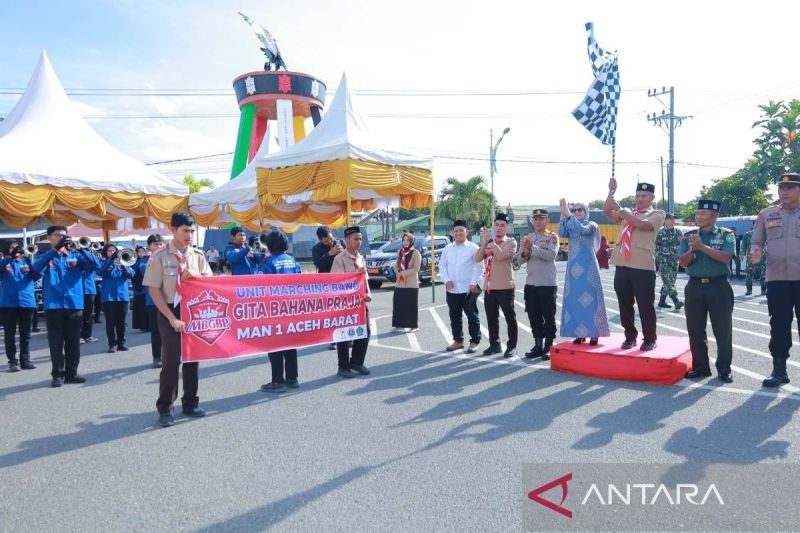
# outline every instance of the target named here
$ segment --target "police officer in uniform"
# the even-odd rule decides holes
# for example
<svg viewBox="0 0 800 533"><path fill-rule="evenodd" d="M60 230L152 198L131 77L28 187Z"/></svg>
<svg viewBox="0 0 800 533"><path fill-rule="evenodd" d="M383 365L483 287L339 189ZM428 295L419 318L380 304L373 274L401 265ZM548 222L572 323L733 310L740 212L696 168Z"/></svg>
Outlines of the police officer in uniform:
<svg viewBox="0 0 800 533"><path fill-rule="evenodd" d="M745 278L746 290L745 295L751 295L754 277L758 278L760 282L761 295L766 294L766 271L767 251L764 247L762 250L762 260L758 263L754 264L748 260ZM752 239L753 235L753 228L744 235L741 248L745 257L748 257L751 250Z"/></svg>
<svg viewBox="0 0 800 533"><path fill-rule="evenodd" d="M544 209L534 209L532 217L533 232L523 238L520 254L521 260L527 262L527 276L524 290L525 308L528 315L535 343L532 349L524 354L526 358L542 357L542 360L549 360L549 351L557 332L555 319L557 290L557 275L555 260L559 248L558 235L548 230L549 212Z"/></svg>
<svg viewBox="0 0 800 533"><path fill-rule="evenodd" d="M690 379L702 378L710 376L706 326L709 316L718 350L716 364L719 380L725 383L733 382L731 371L732 351L732 315L734 303L732 288L728 280L730 273L730 261L735 252L735 237L731 231L716 225L721 205L718 201L702 199L698 203L696 219L699 229L688 232L681 242L679 262L685 268L690 279L685 288L685 312L693 363L692 368L685 376Z"/></svg>
<svg viewBox="0 0 800 533"><path fill-rule="evenodd" d="M675 215L669 212L665 218L664 227L660 229L656 237L656 264L662 280L662 284L658 308L672 308L665 300L669 296L675 304L675 309L679 311L684 305L679 299L675 285L678 272L678 251L683 235L675 226Z"/></svg>
<svg viewBox="0 0 800 533"><path fill-rule="evenodd" d="M794 314L800 315L800 174L790 173L781 176L778 181L779 205L766 208L759 213L753 231L749 260L751 264L757 264L763 260L763 252L765 245L769 251L766 267L767 299L770 316L771 337L769 347L773 360L773 370L770 376L762 382L764 387L777 387L790 382L786 370L786 363L792 343L792 325Z"/></svg>

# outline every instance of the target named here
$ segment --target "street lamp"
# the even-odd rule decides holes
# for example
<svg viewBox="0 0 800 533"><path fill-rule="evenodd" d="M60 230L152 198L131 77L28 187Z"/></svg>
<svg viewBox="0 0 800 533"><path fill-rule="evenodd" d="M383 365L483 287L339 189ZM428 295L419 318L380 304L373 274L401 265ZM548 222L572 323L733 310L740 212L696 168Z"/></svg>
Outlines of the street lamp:
<svg viewBox="0 0 800 533"><path fill-rule="evenodd" d="M493 212L496 210L496 201L494 198L494 175L497 171L496 164L496 156L498 148L505 135L510 132L510 128L506 127L495 143L492 129L490 129L489 159L490 165L490 183L493 200L492 204Z"/></svg>

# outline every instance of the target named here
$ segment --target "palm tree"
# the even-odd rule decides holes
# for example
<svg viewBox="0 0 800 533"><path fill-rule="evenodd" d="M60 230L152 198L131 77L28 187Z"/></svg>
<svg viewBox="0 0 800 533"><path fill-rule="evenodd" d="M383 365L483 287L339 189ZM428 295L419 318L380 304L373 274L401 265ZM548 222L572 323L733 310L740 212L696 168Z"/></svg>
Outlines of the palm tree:
<svg viewBox="0 0 800 533"><path fill-rule="evenodd" d="M462 219L466 221L470 228L476 229L485 224L491 223L493 215L492 210L494 203L494 197L486 188L485 178L481 176L475 176L463 182L451 177L446 180L445 186L440 192L437 210L444 216L452 220Z"/></svg>
<svg viewBox="0 0 800 533"><path fill-rule="evenodd" d="M215 185L213 181L208 178L202 178L198 179L193 175L185 175L183 179L183 184L187 186L190 194L198 192L202 189L212 187Z"/></svg>

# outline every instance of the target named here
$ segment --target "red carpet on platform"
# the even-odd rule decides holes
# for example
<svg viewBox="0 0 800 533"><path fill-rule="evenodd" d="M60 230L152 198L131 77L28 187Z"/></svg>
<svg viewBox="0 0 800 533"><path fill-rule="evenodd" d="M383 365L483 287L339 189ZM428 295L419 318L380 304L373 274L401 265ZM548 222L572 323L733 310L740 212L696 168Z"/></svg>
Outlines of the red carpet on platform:
<svg viewBox="0 0 800 533"><path fill-rule="evenodd" d="M609 337L600 338L597 346L590 346L587 341L580 345L573 344L571 340L559 343L551 348L551 368L558 371L600 378L671 385L681 380L692 367L692 360L688 337L659 336L656 349L648 352L642 351L637 347L626 351L619 348L626 338L621 334L613 334Z"/></svg>

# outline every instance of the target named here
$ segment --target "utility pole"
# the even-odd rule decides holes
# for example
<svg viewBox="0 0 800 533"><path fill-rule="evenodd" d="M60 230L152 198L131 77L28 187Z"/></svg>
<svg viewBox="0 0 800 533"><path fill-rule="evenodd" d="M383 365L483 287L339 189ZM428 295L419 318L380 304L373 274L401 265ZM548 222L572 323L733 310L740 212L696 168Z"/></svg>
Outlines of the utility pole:
<svg viewBox="0 0 800 533"><path fill-rule="evenodd" d="M663 155L660 159L661 181L661 188L662 196L661 203L662 209L667 210L667 201L665 196L664 183L664 168Z"/></svg>
<svg viewBox="0 0 800 533"><path fill-rule="evenodd" d="M666 125L667 132L669 136L669 149L667 169L667 191L668 197L667 210L674 213L674 147L675 127L682 125L683 120L693 117L689 116L679 116L675 115L675 91L674 87L667 88L663 86L661 90L653 89L648 90L648 96L656 98L660 102L667 106L658 96L669 95L669 112L662 110L661 114L648 114L647 120L663 128Z"/></svg>

